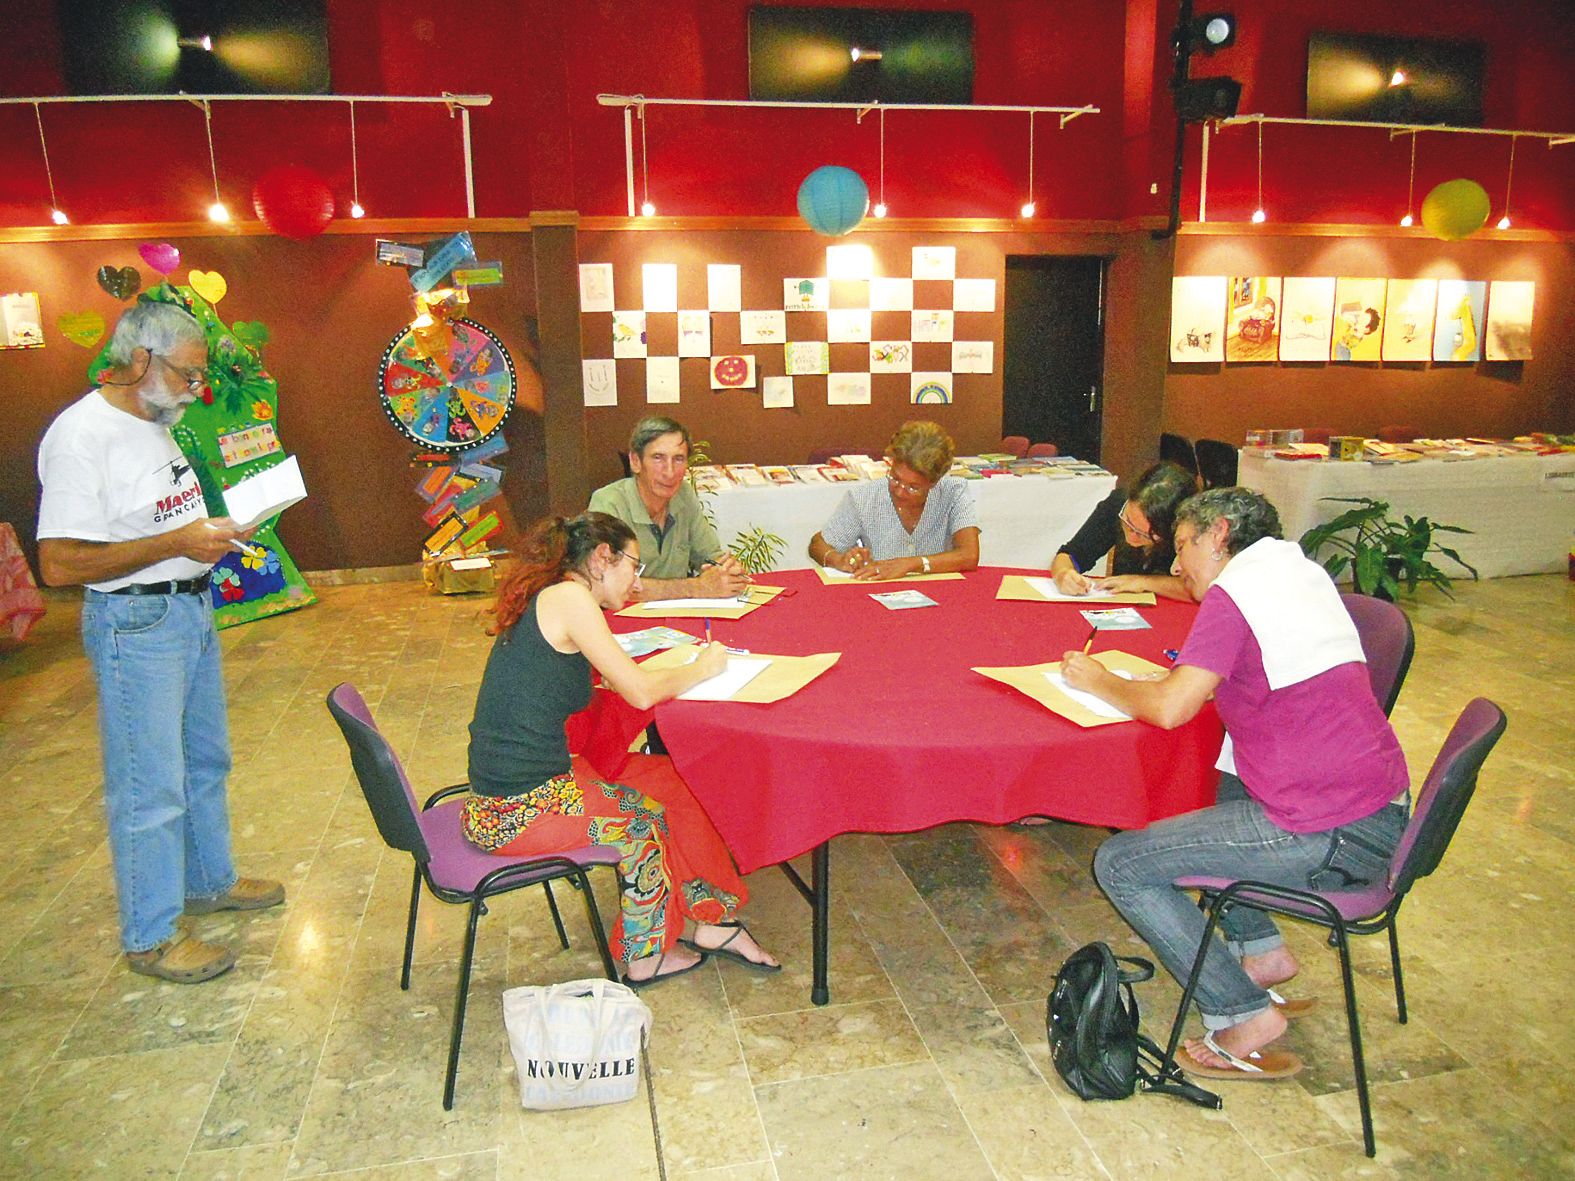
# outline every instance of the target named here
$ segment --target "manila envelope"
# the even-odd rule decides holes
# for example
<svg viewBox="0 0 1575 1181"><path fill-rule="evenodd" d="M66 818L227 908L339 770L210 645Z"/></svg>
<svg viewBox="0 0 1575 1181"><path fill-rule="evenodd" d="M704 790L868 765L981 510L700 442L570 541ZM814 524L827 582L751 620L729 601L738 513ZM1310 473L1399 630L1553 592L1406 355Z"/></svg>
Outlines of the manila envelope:
<svg viewBox="0 0 1575 1181"><path fill-rule="evenodd" d="M1044 673L1059 671L1062 662L1056 661L1027 666L977 667L971 670L1021 691L1055 713L1080 726L1088 728L1133 720L1103 717L1091 711L1063 693L1045 677ZM1092 653L1091 657L1112 671L1123 670L1138 678L1165 671L1161 667L1139 657L1120 651L1111 650Z"/></svg>
<svg viewBox="0 0 1575 1181"><path fill-rule="evenodd" d="M850 575L838 576L833 572L817 565L815 571L824 585L852 585L868 587L874 585L884 585L896 583L950 580L962 580L965 576L959 572L925 574L921 573L886 579L856 580Z"/></svg>
<svg viewBox="0 0 1575 1181"><path fill-rule="evenodd" d="M632 604L615 613L619 616L642 619L665 618L707 618L723 620L741 619L783 592L785 588L753 584L747 590L748 604L724 606L720 605L731 600L718 600L717 607L685 607L671 608L663 607L659 601L649 603L639 602Z"/></svg>
<svg viewBox="0 0 1575 1181"><path fill-rule="evenodd" d="M1022 575L1004 575L996 596L997 600L1016 600L1042 602L1110 603L1153 606L1157 602L1153 592L1133 592L1117 593L1092 590L1089 594L1066 600L1048 600L1041 594Z"/></svg>
<svg viewBox="0 0 1575 1181"><path fill-rule="evenodd" d="M798 692L839 661L841 652L832 652L799 657L750 652L751 657L770 660L769 666L738 691L729 701L765 704L777 702ZM660 652L643 663L645 667L660 668L680 666L692 660L699 652L694 645L684 645Z"/></svg>

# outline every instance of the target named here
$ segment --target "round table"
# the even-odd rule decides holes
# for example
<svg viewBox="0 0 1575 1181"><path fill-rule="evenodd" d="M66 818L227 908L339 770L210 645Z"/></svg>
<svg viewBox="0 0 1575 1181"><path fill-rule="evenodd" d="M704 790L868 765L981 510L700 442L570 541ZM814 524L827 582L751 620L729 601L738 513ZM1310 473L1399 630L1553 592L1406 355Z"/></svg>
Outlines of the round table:
<svg viewBox="0 0 1575 1181"><path fill-rule="evenodd" d="M816 1003L825 1003L824 949L829 840L845 832L908 832L955 821L1008 822L1033 814L1110 827L1133 827L1213 803L1222 730L1211 704L1190 722L1169 732L1137 721L1082 729L1014 689L972 671L972 667L1037 664L1082 647L1090 630L1077 605L996 599L1003 573L1043 573L984 567L954 581L823 585L813 571L777 572L757 579L788 591L740 620L713 620L713 638L732 647L786 656L841 651L838 663L794 696L770 705L669 700L654 713L674 763L726 841L743 873L779 862L811 902L816 914ZM1161 599L1154 607L1137 607L1150 629L1099 632L1094 649L1119 649L1168 667L1164 650L1180 648L1197 606ZM615 777L618 752L649 716L600 691L592 712L571 730L593 763ZM939 605L891 611L870 595L896 589L919 589ZM610 617L617 632L662 623L700 635L702 620ZM806 887L786 861L812 850L815 884Z"/></svg>

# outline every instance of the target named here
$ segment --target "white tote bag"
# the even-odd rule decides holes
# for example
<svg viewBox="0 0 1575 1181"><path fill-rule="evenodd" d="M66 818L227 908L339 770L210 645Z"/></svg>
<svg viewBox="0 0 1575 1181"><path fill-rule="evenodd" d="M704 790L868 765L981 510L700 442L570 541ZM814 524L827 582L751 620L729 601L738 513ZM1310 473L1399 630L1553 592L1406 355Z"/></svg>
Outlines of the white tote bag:
<svg viewBox="0 0 1575 1181"><path fill-rule="evenodd" d="M526 986L503 992L504 1021L519 1080L523 1108L548 1110L623 1102L635 1097L641 1056L652 1020L651 1011L635 992L622 984L599 978L544 986Z"/></svg>

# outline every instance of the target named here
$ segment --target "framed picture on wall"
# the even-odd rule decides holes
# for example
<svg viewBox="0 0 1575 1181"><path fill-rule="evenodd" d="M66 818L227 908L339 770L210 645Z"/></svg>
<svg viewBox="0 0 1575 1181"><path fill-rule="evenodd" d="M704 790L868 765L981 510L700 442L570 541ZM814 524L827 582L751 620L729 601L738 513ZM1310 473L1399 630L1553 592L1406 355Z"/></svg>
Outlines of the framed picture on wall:
<svg viewBox="0 0 1575 1181"><path fill-rule="evenodd" d="M1339 362L1357 362L1376 361L1380 359L1387 284L1384 278L1339 277L1335 282L1335 315L1330 359Z"/></svg>
<svg viewBox="0 0 1575 1181"><path fill-rule="evenodd" d="M1532 358L1531 333L1535 283L1530 281L1514 281L1494 280L1489 288L1485 357L1489 360L1527 360Z"/></svg>
<svg viewBox="0 0 1575 1181"><path fill-rule="evenodd" d="M1433 362L1477 362L1482 357L1482 333L1485 322L1487 282L1444 278L1438 282L1438 288L1432 356Z"/></svg>
<svg viewBox="0 0 1575 1181"><path fill-rule="evenodd" d="M1333 307L1336 283L1333 277L1286 277L1283 282L1280 323L1279 356L1282 362L1327 362L1330 357Z"/></svg>
<svg viewBox="0 0 1575 1181"><path fill-rule="evenodd" d="M1225 359L1231 363L1252 362L1272 362L1277 358L1282 281L1280 277L1264 277L1234 276L1229 279L1228 316L1225 345Z"/></svg>
<svg viewBox="0 0 1575 1181"><path fill-rule="evenodd" d="M1387 312L1383 332L1381 352L1383 361L1427 361L1432 353L1433 320L1437 302L1437 279L1389 279L1386 297Z"/></svg>
<svg viewBox="0 0 1575 1181"><path fill-rule="evenodd" d="M1225 276L1187 276L1173 278L1170 340L1170 360L1174 363L1218 363L1224 360L1224 337L1229 283Z"/></svg>

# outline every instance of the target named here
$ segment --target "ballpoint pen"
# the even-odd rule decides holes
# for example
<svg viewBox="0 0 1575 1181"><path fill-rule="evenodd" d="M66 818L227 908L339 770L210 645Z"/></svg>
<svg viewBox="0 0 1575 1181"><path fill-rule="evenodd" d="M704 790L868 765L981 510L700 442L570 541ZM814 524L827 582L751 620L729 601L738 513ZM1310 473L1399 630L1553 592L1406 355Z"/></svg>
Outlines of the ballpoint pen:
<svg viewBox="0 0 1575 1181"><path fill-rule="evenodd" d="M708 616L704 621L705 642L708 646L712 641L712 635L711 620Z"/></svg>
<svg viewBox="0 0 1575 1181"><path fill-rule="evenodd" d="M1092 629L1088 638L1083 647L1082 652L1086 655L1090 653L1091 647L1098 633L1098 628L1096 624Z"/></svg>

